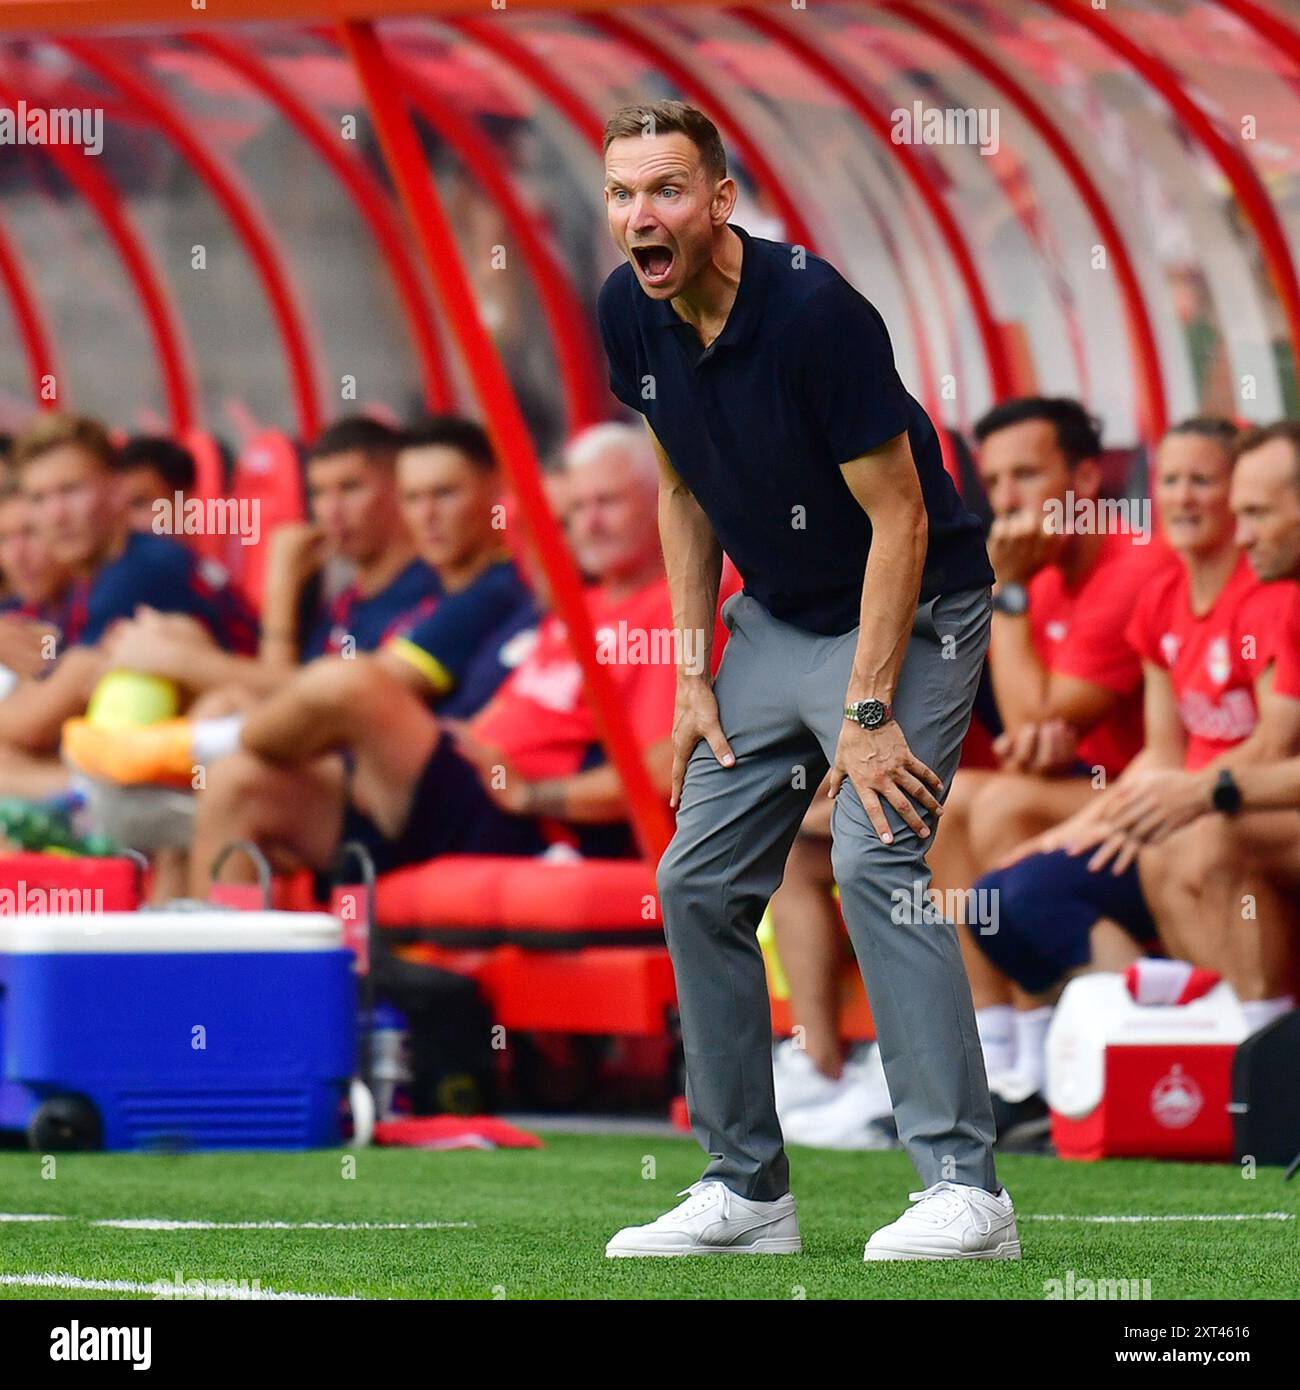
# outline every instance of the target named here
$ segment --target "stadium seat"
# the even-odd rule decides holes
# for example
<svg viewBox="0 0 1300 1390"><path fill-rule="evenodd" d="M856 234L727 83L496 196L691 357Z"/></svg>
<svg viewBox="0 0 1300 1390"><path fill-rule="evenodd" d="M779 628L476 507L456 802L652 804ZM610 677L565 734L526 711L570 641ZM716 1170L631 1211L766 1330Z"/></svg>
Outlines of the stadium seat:
<svg viewBox="0 0 1300 1390"><path fill-rule="evenodd" d="M406 955L475 977L484 990L498 1023L521 1030L661 1036L676 999L672 971L663 941L652 867L643 860L592 860L577 862L461 855L443 857L380 877L376 892L376 924L390 936L418 942Z"/></svg>
<svg viewBox="0 0 1300 1390"><path fill-rule="evenodd" d="M214 436L202 430L194 429L186 432L180 441L193 457L196 465L196 477L192 495L205 502L209 499L224 497L226 493L226 468L221 446ZM226 564L229 537L209 533L205 530L199 534L184 537L194 551L202 556Z"/></svg>
<svg viewBox="0 0 1300 1390"><path fill-rule="evenodd" d="M227 536L224 562L233 582L238 585L253 604L260 608L268 540L273 531L282 524L303 520L306 514L301 465L297 447L289 437L273 429L257 435L246 445L237 458L231 483L231 496L241 503L246 500L257 506L259 538L257 544L244 545L240 536Z"/></svg>

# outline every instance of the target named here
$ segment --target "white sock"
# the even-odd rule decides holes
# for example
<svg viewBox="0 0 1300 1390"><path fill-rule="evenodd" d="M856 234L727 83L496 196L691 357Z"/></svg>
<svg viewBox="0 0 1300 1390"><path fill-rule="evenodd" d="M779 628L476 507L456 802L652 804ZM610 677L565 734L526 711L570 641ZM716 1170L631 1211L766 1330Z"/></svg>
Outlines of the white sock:
<svg viewBox="0 0 1300 1390"><path fill-rule="evenodd" d="M977 1030L985 1062L986 1073L990 1076L1010 1071L1014 1067L1016 1054L1015 1043L1015 1010L1009 1005L983 1007L975 1010Z"/></svg>
<svg viewBox="0 0 1300 1390"><path fill-rule="evenodd" d="M1255 1033L1279 1017L1295 1008L1295 999L1291 996L1281 996L1272 999L1264 1000L1243 1001L1242 1006L1250 1032Z"/></svg>
<svg viewBox="0 0 1300 1390"><path fill-rule="evenodd" d="M1043 1006L1031 1010L1015 1012L1016 1059L1015 1072L1028 1083L1032 1083L1033 1092L1042 1092L1046 1079L1046 1036L1053 1013L1052 1006Z"/></svg>
<svg viewBox="0 0 1300 1390"><path fill-rule="evenodd" d="M238 749L240 736L245 719L245 715L238 714L210 719L201 719L195 722L191 731L191 750L196 763L206 764L234 753Z"/></svg>

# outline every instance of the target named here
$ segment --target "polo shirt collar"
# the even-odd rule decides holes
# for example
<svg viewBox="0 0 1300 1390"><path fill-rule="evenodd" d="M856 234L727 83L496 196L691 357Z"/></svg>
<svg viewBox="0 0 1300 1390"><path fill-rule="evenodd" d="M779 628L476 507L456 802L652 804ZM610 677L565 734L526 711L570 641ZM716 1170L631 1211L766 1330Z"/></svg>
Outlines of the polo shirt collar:
<svg viewBox="0 0 1300 1390"><path fill-rule="evenodd" d="M743 250L740 280L735 298L722 332L711 346L710 351L723 346L740 346L753 335L760 317L762 296L759 290L767 268L747 232L736 223L727 224L741 239ZM671 300L651 301L653 320L658 326L688 328L694 336L694 328L679 316L673 308Z"/></svg>

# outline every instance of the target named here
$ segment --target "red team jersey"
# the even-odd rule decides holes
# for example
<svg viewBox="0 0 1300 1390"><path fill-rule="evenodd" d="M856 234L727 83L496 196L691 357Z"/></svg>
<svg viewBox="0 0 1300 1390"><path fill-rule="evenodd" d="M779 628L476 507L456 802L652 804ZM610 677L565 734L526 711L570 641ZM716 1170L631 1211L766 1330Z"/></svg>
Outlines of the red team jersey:
<svg viewBox="0 0 1300 1390"><path fill-rule="evenodd" d="M1300 586L1289 583L1281 586L1274 584L1273 588L1284 587L1290 590L1289 598L1281 610L1278 620L1279 625L1276 664L1272 693L1300 701Z"/></svg>
<svg viewBox="0 0 1300 1390"><path fill-rule="evenodd" d="M1141 659L1168 672L1186 737L1185 767L1192 771L1202 767L1249 736L1259 719L1254 685L1276 658L1283 615L1292 585L1262 584L1243 555L1209 611L1199 617L1192 613L1187 570L1181 563L1149 581L1141 595L1126 630L1126 637Z"/></svg>
<svg viewBox="0 0 1300 1390"><path fill-rule="evenodd" d="M581 667L571 654L563 621L553 613L542 622L532 651L510 675L484 709L472 720L471 733L506 758L520 775L530 780L570 776L589 764L588 752L599 740L596 723L585 699ZM642 749L671 735L676 686L671 597L666 579L655 582L628 598L615 602L599 586L586 592L598 643L605 644L611 676L619 693L621 707ZM719 620L715 628L712 662L715 671L728 634ZM733 571L723 575L719 601L740 585Z"/></svg>
<svg viewBox="0 0 1300 1390"><path fill-rule="evenodd" d="M1029 615L1033 645L1039 659L1051 673L1076 678L1108 689L1122 697L1111 712L1080 739L1076 755L1083 765L1104 767L1107 777L1117 776L1143 745L1141 661L1123 635L1135 601L1154 575L1177 563L1171 551L1157 539L1146 545L1135 544L1127 534L1105 536L1095 564L1074 587L1067 586L1061 570L1055 564L1041 570L1029 581Z"/></svg>

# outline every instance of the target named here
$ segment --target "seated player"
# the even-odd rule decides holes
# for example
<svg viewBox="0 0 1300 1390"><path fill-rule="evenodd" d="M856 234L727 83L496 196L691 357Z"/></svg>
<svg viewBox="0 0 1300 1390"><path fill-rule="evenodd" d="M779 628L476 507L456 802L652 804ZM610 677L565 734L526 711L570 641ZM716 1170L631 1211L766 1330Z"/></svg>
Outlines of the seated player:
<svg viewBox="0 0 1300 1390"><path fill-rule="evenodd" d="M1152 859L1165 865L1171 882L1185 893L1178 920L1205 924L1210 933L1221 932L1222 951L1248 979L1243 987L1248 1016L1257 1028L1287 1006L1295 952L1300 854L1300 681L1300 565L1300 422L1285 421L1247 433L1239 442L1232 490L1238 542L1260 579L1289 581L1290 597L1282 606L1274 678L1255 734L1231 753L1203 770L1141 774L1118 792L1104 820L1078 841L1082 853L1101 840L1096 859L1137 854L1140 869Z"/></svg>
<svg viewBox="0 0 1300 1390"><path fill-rule="evenodd" d="M227 584L219 568L206 565L171 538L130 530L118 454L101 425L90 419L53 413L40 416L13 444L12 466L31 511L32 522L55 562L71 576L61 625L68 647L44 679L23 681L0 706L0 743L36 754L54 752L64 720L83 710L98 678L108 668L98 646L113 625L145 608L187 615L202 625L214 641L233 650L251 650L256 638L255 624L246 606Z"/></svg>
<svg viewBox="0 0 1300 1390"><path fill-rule="evenodd" d="M579 848L608 853L609 828L627 818L622 788L614 768L602 762L596 724L584 696L582 675L559 617L548 617L528 651L528 639L481 633L476 648L458 643L444 603L428 624L372 658L310 671L247 720L237 754L213 766L200 802L191 891L205 894L211 857L231 837L251 837L283 861L325 867L343 838L361 838L384 870L446 853L531 854L546 848L545 819L580 828ZM671 732L676 676L672 650L619 661L618 634L665 646L672 633L672 612L653 517L658 467L643 432L622 426L598 426L576 439L567 451L569 531L578 566L600 580L587 597L593 621L616 643L608 667L657 786L667 798L671 771ZM485 660L505 680L494 693L474 668ZM346 776L339 752L346 752L353 776ZM434 704L448 677L457 683ZM473 698L456 700L472 684Z"/></svg>
<svg viewBox="0 0 1300 1390"><path fill-rule="evenodd" d="M20 622L58 628L63 618L63 601L70 587L70 575L54 559L49 546L36 527L30 505L10 473L0 473L0 581L3 585L3 595L0 599L0 614L16 625Z"/></svg>
<svg viewBox="0 0 1300 1390"><path fill-rule="evenodd" d="M63 603L68 591L69 577L54 561L45 542L35 528L29 504L9 474L0 475L0 573L7 591L0 603L0 700L8 697L22 682L42 678L54 668L62 635ZM66 787L67 772L56 758L0 744L0 787L6 795L37 799L57 794Z"/></svg>
<svg viewBox="0 0 1300 1390"><path fill-rule="evenodd" d="M170 619L149 614L122 629L105 643L110 659L126 668L170 676L198 691L224 671L237 677L193 705L189 718L136 728L107 731L71 720L65 730L64 755L86 773L124 784L178 780L188 786L194 768L235 750L243 713L316 665L355 660L423 623L447 594L461 589L502 558L502 532L494 524L501 479L485 432L471 421L441 416L402 436L369 420L343 421L322 435L308 468L319 525L296 527L280 555L297 554L296 566L273 563L263 657L242 673L226 653L196 645L192 634L169 632ZM301 599L304 582L325 552L353 557L359 577L309 613L310 622L294 623L288 598ZM513 611L519 592L509 566L498 566L509 578L507 600ZM313 660L305 669L295 665L298 652Z"/></svg>
<svg viewBox="0 0 1300 1390"><path fill-rule="evenodd" d="M1004 733L997 746L1003 757L1002 771L958 769L929 858L935 891L952 893L960 919L961 891L1016 844L1066 818L1093 795L1094 780L1116 778L1141 745L1141 665L1122 637L1132 598L1150 574L1171 563L1166 549L1149 536L1047 526L1053 511L1068 518L1078 501L1095 510L1100 493L1102 444L1096 423L1075 400L1025 397L998 405L977 423L978 467L994 516L988 547L997 580L988 668ZM805 1031L806 1050L782 1047L775 1062L778 1106L784 1120L807 1103L841 1106L843 1112L801 1117L817 1136L860 1133L867 1107L881 1098L878 1084L870 1101L857 1072L843 1076L836 1002L841 933L838 914L825 901L831 847L825 830L814 823L797 840L772 909L778 950L790 976L793 1016ZM976 951L965 953L981 1035L1002 1024L1011 989ZM993 1054L988 1059L991 1078L1005 1068Z"/></svg>
<svg viewBox="0 0 1300 1390"><path fill-rule="evenodd" d="M1138 856L1108 836L1109 819L1130 785L1152 771L1219 769L1257 735L1283 637L1279 620L1292 596L1291 586L1263 582L1234 540L1233 509L1239 512L1253 485L1249 458L1237 461L1215 421L1191 421L1170 431L1156 456L1155 489L1162 529L1181 564L1156 578L1137 596L1125 636L1143 660L1147 745L1125 776L1064 825L1030 843L1031 854L978 880L976 892L998 902L996 931L970 933L971 939L1047 1015L1066 977L1085 969L1121 970L1142 958L1149 943L1158 942L1169 955L1218 972L1233 985L1249 1016L1262 1021L1285 1008L1285 970L1260 971L1265 958L1280 965L1286 953L1270 949L1282 913L1293 923L1261 877L1242 886L1261 907L1257 918L1231 925L1200 912L1182 887L1189 843ZM1001 1087L1006 1099L1021 1104L1042 1090L1046 1063L1042 1050L1016 1058L1016 1080ZM1101 840L1106 848L1092 855L1070 852Z"/></svg>
<svg viewBox="0 0 1300 1390"><path fill-rule="evenodd" d="M118 453L127 511L132 529L152 534L166 534L166 528L159 525L160 510L156 504L166 503L165 515L173 515L176 493L189 497L194 491L197 471L193 456L185 447L163 436L138 435L129 438Z"/></svg>
<svg viewBox="0 0 1300 1390"><path fill-rule="evenodd" d="M221 650L198 630L145 613L118 629L108 647L113 662L122 667L175 680L194 696L216 695L198 709L240 708L278 688L301 663L329 653L371 651L434 604L442 588L435 568L448 541L431 538L420 554L403 511L396 464L403 437L388 426L365 417L345 417L326 428L309 449L305 472L312 522L281 525L270 535L259 648L255 657ZM463 459L476 459L483 469L492 463L482 430L471 422L448 417L426 423L417 437L430 455L441 453L450 479L464 475ZM451 516L463 490L449 479L442 493L444 513Z"/></svg>

